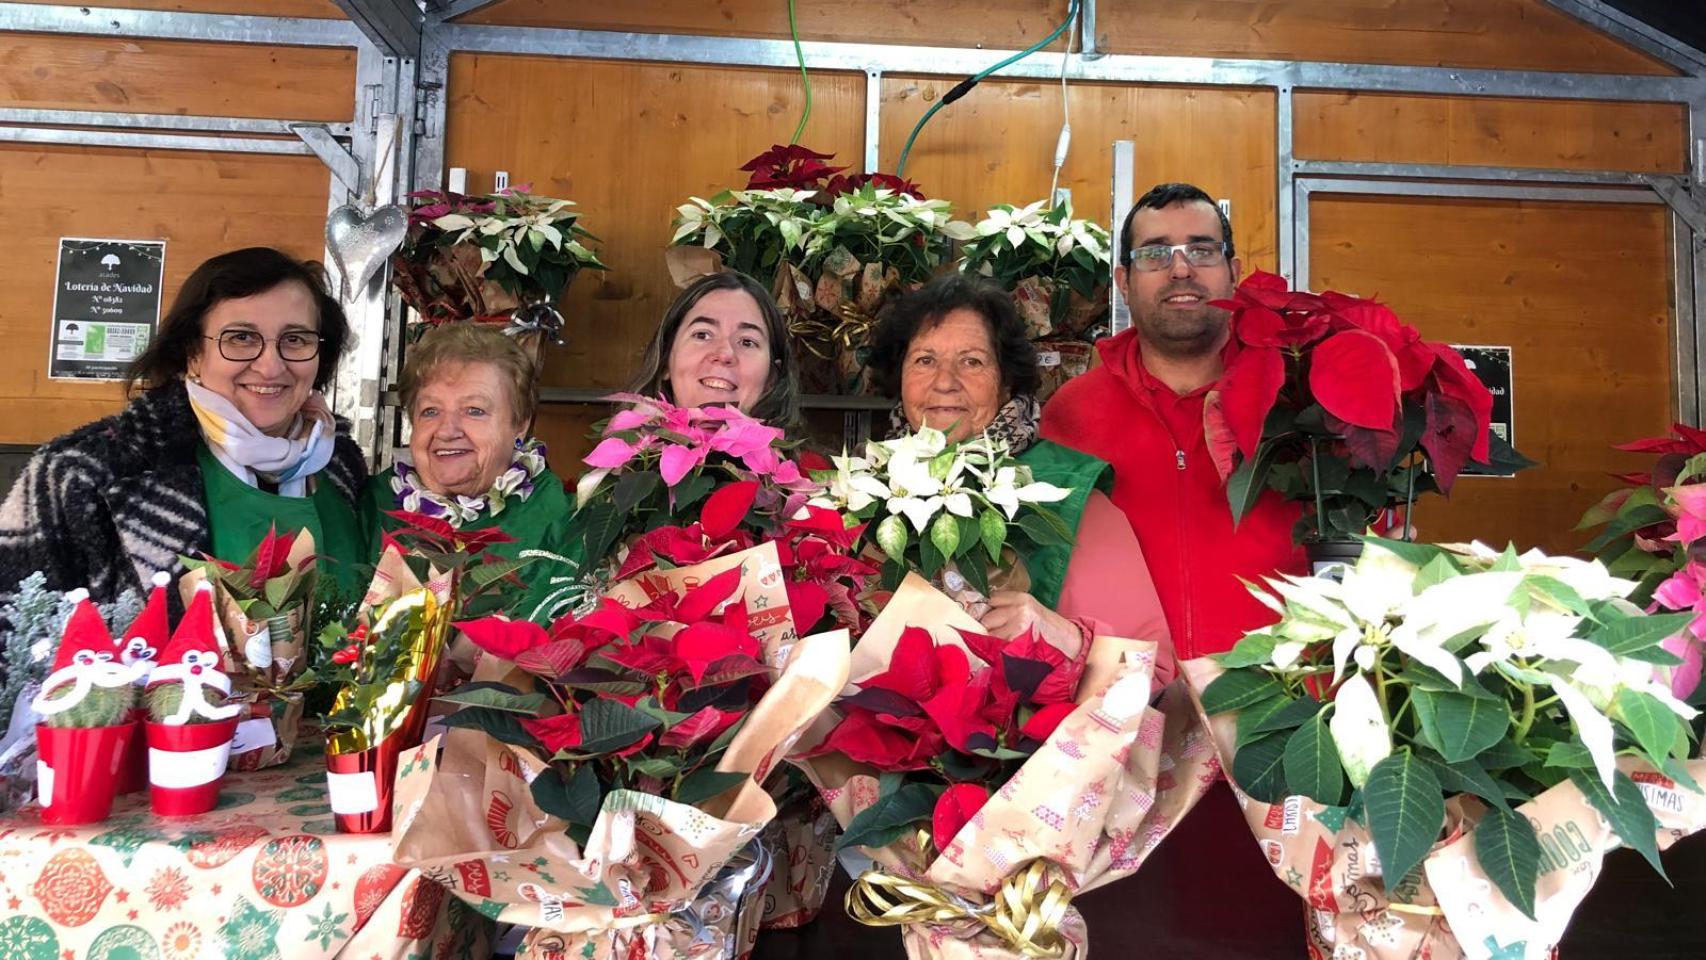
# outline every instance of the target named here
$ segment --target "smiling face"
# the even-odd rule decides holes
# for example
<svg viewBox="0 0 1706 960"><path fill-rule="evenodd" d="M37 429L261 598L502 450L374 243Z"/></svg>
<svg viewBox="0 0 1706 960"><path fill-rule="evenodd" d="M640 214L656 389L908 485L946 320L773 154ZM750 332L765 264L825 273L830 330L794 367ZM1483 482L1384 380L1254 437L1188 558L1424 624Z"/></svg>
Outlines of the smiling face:
<svg viewBox="0 0 1706 960"><path fill-rule="evenodd" d="M202 316L202 337L200 351L191 359L186 372L204 387L230 401L254 427L269 435L285 435L313 388L320 362L317 357L303 361L284 361L277 348L277 338L292 332L317 333L319 324L314 296L304 284L289 280L259 294L219 301ZM223 358L217 338L224 333L244 332L267 340L258 358L248 361L234 361Z"/></svg>
<svg viewBox="0 0 1706 960"><path fill-rule="evenodd" d="M732 405L748 413L767 388L771 369L772 347L758 303L744 290L716 289L704 295L690 308L671 340L666 380L674 403L689 408L714 404Z"/></svg>
<svg viewBox="0 0 1706 960"><path fill-rule="evenodd" d="M440 365L418 392L410 414L412 429L410 444L414 465L426 487L435 493L475 497L486 493L503 470L511 464L516 441L523 438L527 425L518 421L510 389L500 368L488 362L450 362Z"/></svg>
<svg viewBox="0 0 1706 960"><path fill-rule="evenodd" d="M1133 323L1146 347L1176 358L1198 357L1220 350L1227 333L1228 312L1207 305L1210 301L1232 297L1240 267L1236 258L1211 267L1194 267L1177 251L1165 268L1147 272L1120 266L1114 276L1127 302ZM1128 249L1155 244L1172 245L1225 240L1217 212L1211 204L1189 200L1158 209L1142 208L1134 215L1127 240Z"/></svg>
<svg viewBox="0 0 1706 960"><path fill-rule="evenodd" d="M987 323L979 313L966 307L951 311L938 322L921 327L909 344L902 364L901 395L903 412L912 430L927 426L947 432L949 442L961 441L986 429L1006 400L998 361Z"/></svg>

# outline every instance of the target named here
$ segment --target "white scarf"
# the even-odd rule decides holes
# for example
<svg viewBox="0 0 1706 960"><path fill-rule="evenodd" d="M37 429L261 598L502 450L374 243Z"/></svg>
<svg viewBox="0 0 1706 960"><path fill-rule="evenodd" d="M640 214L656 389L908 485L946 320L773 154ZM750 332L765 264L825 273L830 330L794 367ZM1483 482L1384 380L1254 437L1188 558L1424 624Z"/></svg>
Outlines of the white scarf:
<svg viewBox="0 0 1706 960"><path fill-rule="evenodd" d="M294 420L287 436L277 437L262 433L226 398L194 382L184 382L204 439L216 459L249 486L258 488L260 478L277 483L280 495L291 497L307 496L307 479L329 464L335 445L335 424L321 394L312 391Z"/></svg>

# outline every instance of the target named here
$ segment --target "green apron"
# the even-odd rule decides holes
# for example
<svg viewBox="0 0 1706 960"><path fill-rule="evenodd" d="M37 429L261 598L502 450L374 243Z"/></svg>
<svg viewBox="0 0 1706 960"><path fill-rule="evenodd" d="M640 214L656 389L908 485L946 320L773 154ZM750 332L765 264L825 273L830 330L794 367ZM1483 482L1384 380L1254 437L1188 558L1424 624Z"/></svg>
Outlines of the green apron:
<svg viewBox="0 0 1706 960"><path fill-rule="evenodd" d="M286 497L249 486L216 458L204 443L199 445L197 454L204 486L213 556L231 563L243 563L273 528L281 534L305 529L313 536L320 573L334 577L340 595L357 597L365 588L361 566L368 558L365 533L357 521L355 510L323 476L309 479L310 496Z"/></svg>
<svg viewBox="0 0 1706 960"><path fill-rule="evenodd" d="M1095 489L1110 493L1114 478L1110 466L1102 460L1046 440L1039 440L1016 458L1031 469L1033 480L1071 489L1070 495L1058 503L1041 505L1041 509L1051 509L1063 519L1075 539L1090 492ZM1025 566L1031 580L1031 594L1051 610L1057 607L1071 557L1073 544L1030 550L1024 556Z"/></svg>

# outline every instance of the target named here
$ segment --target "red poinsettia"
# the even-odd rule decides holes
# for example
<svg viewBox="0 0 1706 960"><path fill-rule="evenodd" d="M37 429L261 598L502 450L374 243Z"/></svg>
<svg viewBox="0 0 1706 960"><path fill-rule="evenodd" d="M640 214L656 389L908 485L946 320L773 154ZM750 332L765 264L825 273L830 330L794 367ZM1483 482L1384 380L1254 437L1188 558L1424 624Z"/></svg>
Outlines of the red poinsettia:
<svg viewBox="0 0 1706 960"><path fill-rule="evenodd" d="M739 168L752 174L745 189L774 189L778 188L819 189L824 179L845 170L846 166L832 167L822 162L834 158L834 153L820 153L797 145L775 145Z"/></svg>
<svg viewBox="0 0 1706 960"><path fill-rule="evenodd" d="M824 194L830 198L857 191L869 184L879 189L888 189L897 194L905 194L919 200L928 199L919 186L912 181L894 175L881 173L864 173L848 176L837 175L831 178L824 188Z"/></svg>
<svg viewBox="0 0 1706 960"><path fill-rule="evenodd" d="M1451 346L1424 340L1382 303L1330 291L1319 294L1290 290L1282 277L1258 271L1242 282L1232 298L1212 303L1230 311L1235 343L1222 378L1204 409L1212 455L1229 482L1235 518L1241 518L1265 485L1328 512L1311 520L1313 536L1354 536L1408 491L1449 490L1467 462L1490 463L1492 396ZM1332 503L1316 495L1315 476L1333 487ZM1428 474L1411 461L1418 449L1426 454ZM1276 465L1298 465L1276 473Z"/></svg>

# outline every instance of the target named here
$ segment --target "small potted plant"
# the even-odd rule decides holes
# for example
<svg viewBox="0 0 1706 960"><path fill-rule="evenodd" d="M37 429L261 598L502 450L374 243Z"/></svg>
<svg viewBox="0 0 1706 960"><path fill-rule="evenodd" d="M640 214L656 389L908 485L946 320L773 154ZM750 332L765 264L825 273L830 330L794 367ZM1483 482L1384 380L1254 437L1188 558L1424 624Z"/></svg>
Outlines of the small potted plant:
<svg viewBox="0 0 1706 960"><path fill-rule="evenodd" d="M99 822L107 817L116 794L125 748L133 732L134 670L123 666L118 647L85 590L78 589L67 595L74 607L61 637L52 668L31 706L41 718L36 728L39 758L37 788L44 823L70 825Z"/></svg>
<svg viewBox="0 0 1706 960"><path fill-rule="evenodd" d="M189 816L207 812L216 805L242 706L226 702L232 691L230 678L223 672L220 630L213 611L213 586L199 583L184 615L151 672L146 694L150 718L147 725L150 760L151 806L161 816Z"/></svg>

